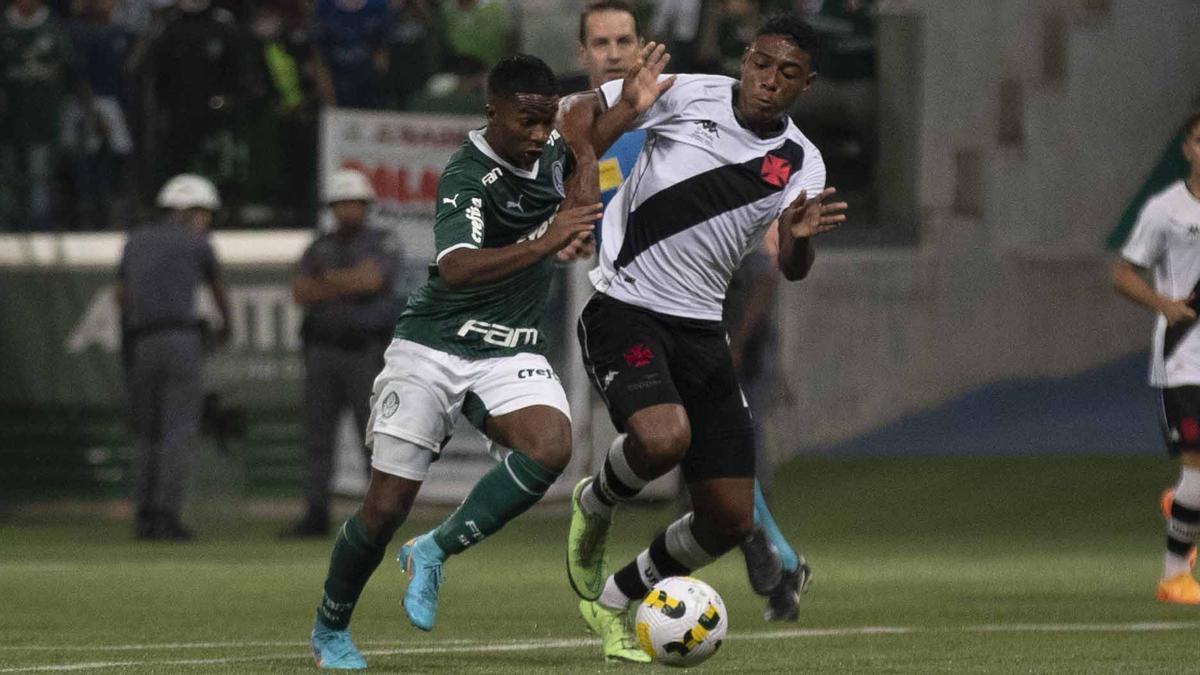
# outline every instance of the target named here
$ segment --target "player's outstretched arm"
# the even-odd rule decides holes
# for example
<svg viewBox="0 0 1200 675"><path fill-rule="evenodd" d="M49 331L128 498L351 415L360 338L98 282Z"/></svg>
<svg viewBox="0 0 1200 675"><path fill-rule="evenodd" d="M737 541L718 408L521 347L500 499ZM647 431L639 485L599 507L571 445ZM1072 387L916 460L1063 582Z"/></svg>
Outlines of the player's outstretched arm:
<svg viewBox="0 0 1200 675"><path fill-rule="evenodd" d="M1115 290L1120 294L1135 302L1163 315L1167 319L1168 325L1197 320L1197 313L1188 305L1192 298L1172 299L1158 294L1145 279L1140 269L1126 259L1120 258L1114 263L1112 270L1112 278Z"/></svg>
<svg viewBox="0 0 1200 675"><path fill-rule="evenodd" d="M573 158L571 174L565 184L565 196L561 208L566 209L576 206L600 202L599 175L597 153L592 144L591 131L600 106L597 94L592 91L566 97L561 100L555 124L571 150ZM561 263L590 258L595 248L594 239L590 232L578 234L564 247L557 251L556 260Z"/></svg>
<svg viewBox="0 0 1200 675"><path fill-rule="evenodd" d="M795 200L781 213L779 220L779 267L785 278L791 281L801 280L807 276L815 260L815 250L811 243L811 237L837 229L846 219L845 212L848 206L845 202L824 202L836 192L836 188L828 187L815 197L809 200L806 190L802 190Z"/></svg>
<svg viewBox="0 0 1200 675"><path fill-rule="evenodd" d="M585 134L589 137L596 156L603 155L622 134L631 129L637 117L650 108L653 103L675 83L675 76L659 79L670 58L663 45L651 41L643 47L635 64L631 67L623 81L621 97L615 104L602 111L602 104L596 92L592 91L566 97L560 105L560 120L558 127L565 137L575 133L577 138Z"/></svg>
<svg viewBox="0 0 1200 675"><path fill-rule="evenodd" d="M450 289L457 289L494 283L535 264L548 256L553 255L571 243L578 235L591 232L602 213L602 206L599 202L560 210L542 237L501 247L472 249L462 248L448 252L437 264L439 276Z"/></svg>
<svg viewBox="0 0 1200 675"><path fill-rule="evenodd" d="M585 94L569 97L561 103L555 124L571 152L570 172L564 184L564 199L561 205L562 210L595 203L600 201L599 179L597 154L592 146L590 136L590 123L586 114L569 114L570 110L576 107L584 107L595 104L595 93L589 92ZM584 97L591 97L591 102Z"/></svg>
<svg viewBox="0 0 1200 675"><path fill-rule="evenodd" d="M577 157L584 145L586 152L594 157L603 154L604 150L597 150L593 144L592 131L597 119L601 114L601 105L599 96L596 91L590 90L569 95L560 99L559 106L555 121L555 126Z"/></svg>
<svg viewBox="0 0 1200 675"><path fill-rule="evenodd" d="M600 202L599 172L597 159L588 137L588 128L574 129L569 132L559 128L572 153L572 160L570 173L564 185L564 199L561 205L561 211ZM567 245L556 252L556 260L563 263L590 258L595 248L591 231L576 234Z"/></svg>

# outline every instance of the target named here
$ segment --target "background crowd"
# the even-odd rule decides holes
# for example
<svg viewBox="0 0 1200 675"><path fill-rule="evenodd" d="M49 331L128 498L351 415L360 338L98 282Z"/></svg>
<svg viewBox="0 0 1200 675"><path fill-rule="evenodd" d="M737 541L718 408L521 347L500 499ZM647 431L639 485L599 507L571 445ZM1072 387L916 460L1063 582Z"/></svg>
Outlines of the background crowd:
<svg viewBox="0 0 1200 675"><path fill-rule="evenodd" d="M531 0L8 0L0 24L0 231L84 231L126 228L144 219L155 190L168 177L188 170L215 181L228 206L226 227L305 227L315 223L317 199L317 123L321 107L475 113L483 110L483 74L502 57L520 51L530 35L541 29ZM736 72L742 45L764 15L782 9L804 10L827 39L829 69L817 64L822 73L845 78L870 77L872 66L870 0L645 0L637 5L652 38L669 44L675 72ZM563 74L566 80L586 87L586 79ZM578 8L568 0L563 7L573 15Z"/></svg>

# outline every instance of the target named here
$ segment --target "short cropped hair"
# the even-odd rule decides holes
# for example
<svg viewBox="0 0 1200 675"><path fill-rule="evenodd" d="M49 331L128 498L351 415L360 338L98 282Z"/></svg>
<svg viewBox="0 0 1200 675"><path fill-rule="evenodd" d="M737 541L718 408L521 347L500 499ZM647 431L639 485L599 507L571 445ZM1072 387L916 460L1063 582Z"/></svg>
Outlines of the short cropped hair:
<svg viewBox="0 0 1200 675"><path fill-rule="evenodd" d="M812 26L799 15L792 13L785 13L772 16L768 18L756 33L756 38L769 35L783 37L789 39L802 51L808 53L815 61L819 45L819 38Z"/></svg>
<svg viewBox="0 0 1200 675"><path fill-rule="evenodd" d="M1189 115L1182 126L1182 131L1185 138L1191 135L1200 125L1200 110L1197 110Z"/></svg>
<svg viewBox="0 0 1200 675"><path fill-rule="evenodd" d="M559 95L559 87L557 79L548 65L537 57L525 54L518 54L502 60L492 69L487 78L487 93L488 99L521 93L551 96Z"/></svg>
<svg viewBox="0 0 1200 675"><path fill-rule="evenodd" d="M586 45L586 38L587 20L592 14L605 11L627 12L633 19L635 35L640 37L641 33L636 13L632 5L625 0L598 0L589 4L580 15L579 24L579 42Z"/></svg>

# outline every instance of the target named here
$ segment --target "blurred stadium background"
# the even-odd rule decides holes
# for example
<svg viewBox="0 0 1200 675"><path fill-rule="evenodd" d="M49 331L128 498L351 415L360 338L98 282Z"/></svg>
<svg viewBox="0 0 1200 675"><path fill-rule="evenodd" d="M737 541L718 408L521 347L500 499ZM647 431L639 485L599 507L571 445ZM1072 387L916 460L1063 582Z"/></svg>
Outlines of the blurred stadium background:
<svg viewBox="0 0 1200 675"><path fill-rule="evenodd" d="M773 499L785 530L815 557L819 584L802 611L801 626L980 626L1009 621L1200 627L1192 613L1155 608L1150 596L1162 538L1154 499L1173 474L1162 453L1145 371L1151 317L1111 292L1107 267L1142 198L1182 174L1177 125L1200 101L1200 3L1195 0L761 0L640 2L650 34L670 44L678 71L736 69L738 32L775 8L806 10L826 40L820 78L793 116L824 152L831 177L851 202L850 224L821 244L818 264L807 281L782 287L777 299L778 367L764 424L770 455L780 468ZM320 177L346 165L366 170L381 197L374 217L401 235L407 261L403 289L420 282L431 251L432 184L466 130L480 124L479 75L496 56L516 48L542 56L565 77L574 74L578 0L392 1L383 26L323 24L320 0L115 0L111 25L90 17L106 0L45 1L63 44L23 63L9 33L0 38L0 555L0 590L28 620L0 618L6 643L106 645L228 639L219 620L240 595L258 603L253 624L230 623L245 640L303 640L327 545L275 544L274 528L300 508L299 317L287 284L295 262L325 217L317 206ZM165 177L185 168L210 175L230 204L213 237L234 300L233 340L210 361L211 431L188 507L201 539L193 548L132 543L125 500L130 456L112 282L126 230L150 216L153 193ZM1186 629L1144 639L1131 662L1126 633L1070 635L1056 644L976 633L995 649L980 671L1146 672L1171 666ZM792 645L759 672L783 672L798 662L821 672L946 672L975 653L931 628L920 637L864 648L860 634ZM556 362L572 399L577 439L573 468L557 487L558 502L613 433L580 370L571 327L587 291L582 266L562 270ZM488 464L478 436L464 427L424 493L428 519L459 499ZM559 573L559 540L537 529L563 519L554 503L496 540L496 565L546 553L530 570L548 579ZM268 569L208 607L201 580L189 595L172 596L173 567L195 552L215 565L196 578L229 585L220 567L244 556ZM148 584L123 631L68 619L77 607L99 612L141 577ZM591 653L570 643L546 660L539 646L498 658L496 667L562 673ZM711 573L747 632L766 630L732 560ZM96 117L72 113L88 89L119 104L132 141L124 147ZM0 650L0 670L75 662L74 651ZM346 510L363 484L349 427L337 474ZM572 610L563 585L545 592L562 601L526 637L553 641ZM388 574L358 623L397 623ZM490 639L487 611L478 609L440 635ZM270 662L251 646L242 667L287 669L302 664L295 655ZM133 649L109 660L125 669L156 671L148 655ZM64 598L41 570L58 564L77 593ZM853 485L879 486L889 503L861 502ZM93 557L104 571L100 577L75 576L76 563ZM464 570L449 587L467 603L473 576ZM744 645L717 659L744 657L749 672L760 655ZM163 670L177 670L188 656L153 654ZM189 621L156 594L195 604ZM252 536L229 534L227 524L249 519ZM460 671L449 651L429 666ZM377 625L367 633L383 646L393 633ZM944 650L944 659L917 660L918 649ZM939 574L963 592L956 596L930 579ZM1086 583L1062 572L1064 567L1095 575ZM382 663L405 667L403 648ZM536 596L537 583L506 580ZM174 620L148 628L155 611ZM494 637L523 637L511 626Z"/></svg>

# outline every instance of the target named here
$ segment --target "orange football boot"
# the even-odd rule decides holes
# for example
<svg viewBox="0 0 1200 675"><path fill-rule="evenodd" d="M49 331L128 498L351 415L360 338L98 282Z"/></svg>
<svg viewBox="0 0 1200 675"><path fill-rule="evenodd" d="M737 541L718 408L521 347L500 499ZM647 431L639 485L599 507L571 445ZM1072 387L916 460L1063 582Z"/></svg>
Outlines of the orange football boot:
<svg viewBox="0 0 1200 675"><path fill-rule="evenodd" d="M1182 572L1168 579L1161 580L1157 587L1156 598L1159 602L1175 604L1194 605L1200 605L1200 584L1193 578L1189 572Z"/></svg>

